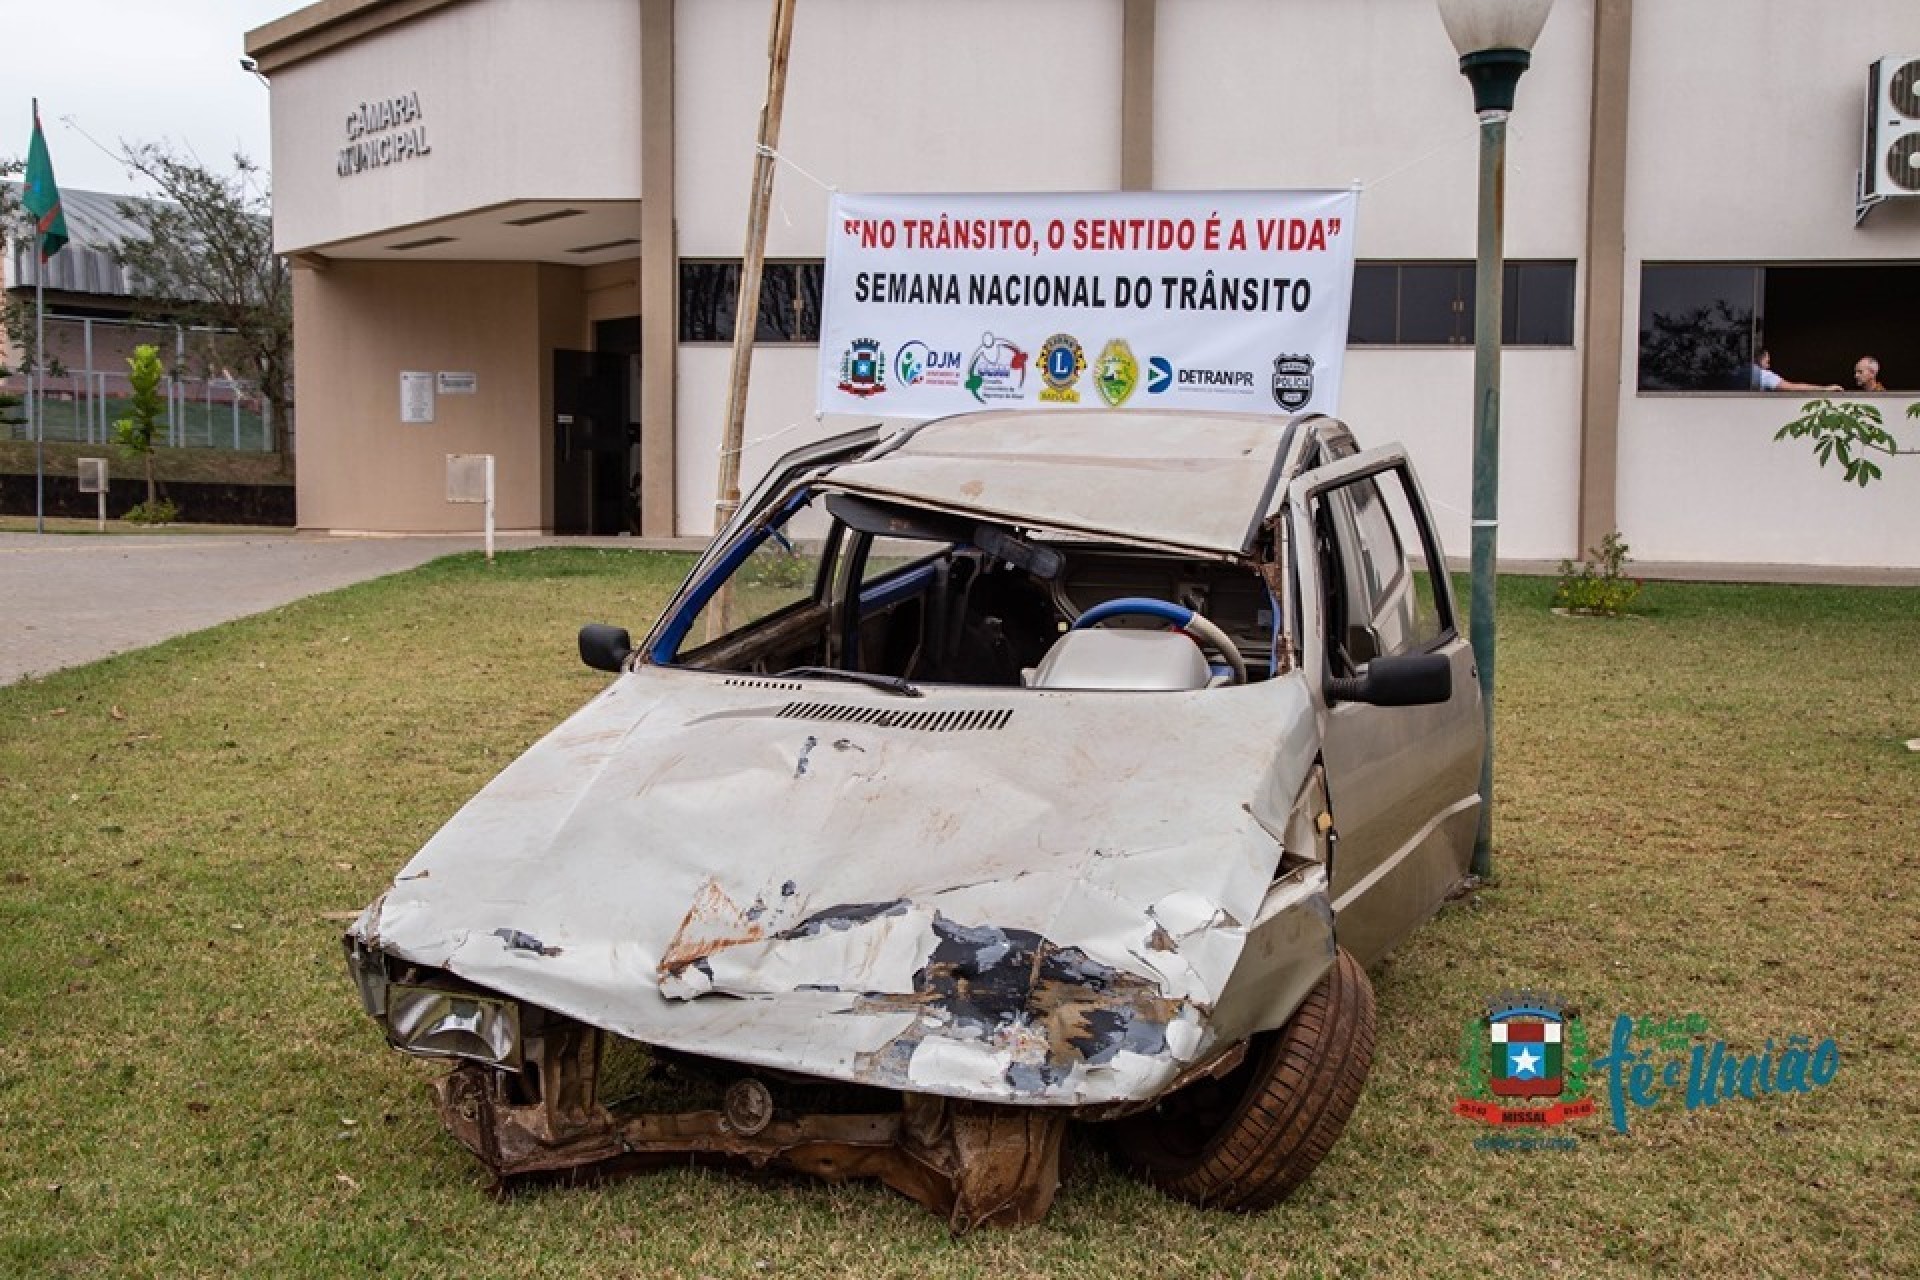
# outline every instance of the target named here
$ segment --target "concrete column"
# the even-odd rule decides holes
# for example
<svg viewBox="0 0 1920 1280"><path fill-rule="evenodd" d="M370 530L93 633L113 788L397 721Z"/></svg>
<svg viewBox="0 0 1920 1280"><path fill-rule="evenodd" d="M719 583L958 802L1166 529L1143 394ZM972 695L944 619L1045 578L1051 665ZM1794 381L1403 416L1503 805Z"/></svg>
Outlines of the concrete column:
<svg viewBox="0 0 1920 1280"><path fill-rule="evenodd" d="M1624 310L1627 258L1625 242L1627 139L1630 90L1632 0L1595 0L1589 154L1589 196L1584 253L1587 275L1582 333L1582 405L1577 557L1616 527L1619 423L1623 388L1622 361L1626 330Z"/></svg>
<svg viewBox="0 0 1920 1280"><path fill-rule="evenodd" d="M671 537L676 533L675 469L677 325L677 242L675 224L674 82L674 0L641 0L641 152L642 186L640 287L641 307L641 501L644 536Z"/></svg>
<svg viewBox="0 0 1920 1280"><path fill-rule="evenodd" d="M1156 0L1123 0L1122 89L1121 114L1121 187L1125 191L1154 189L1154 89Z"/></svg>

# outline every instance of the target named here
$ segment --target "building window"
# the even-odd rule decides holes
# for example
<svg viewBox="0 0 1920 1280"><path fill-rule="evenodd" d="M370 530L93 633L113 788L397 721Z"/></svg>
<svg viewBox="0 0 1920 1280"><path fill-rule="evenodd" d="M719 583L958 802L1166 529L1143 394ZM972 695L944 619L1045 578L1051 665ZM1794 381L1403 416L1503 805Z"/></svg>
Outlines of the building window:
<svg viewBox="0 0 1920 1280"><path fill-rule="evenodd" d="M763 266L759 314L755 339L757 343L807 343L818 342L824 267L822 260L767 261ZM716 261L682 260L679 269L679 340L690 343L732 343L742 262L735 260Z"/></svg>
<svg viewBox="0 0 1920 1280"><path fill-rule="evenodd" d="M1882 383L1894 390L1920 389L1920 346L1911 323L1912 298L1920 295L1920 264L1847 263L1823 265L1703 264L1645 264L1641 276L1638 389L1645 392L1746 392L1759 390L1754 373L1761 350L1769 352L1772 371L1794 382L1853 389L1853 365L1864 355L1880 361Z"/></svg>
<svg viewBox="0 0 1920 1280"><path fill-rule="evenodd" d="M1363 262L1356 265L1348 341L1352 345L1471 345L1475 337L1475 265L1470 261L1441 262ZM1502 342L1509 346L1569 347L1573 344L1575 263L1568 261L1524 261L1505 264Z"/></svg>

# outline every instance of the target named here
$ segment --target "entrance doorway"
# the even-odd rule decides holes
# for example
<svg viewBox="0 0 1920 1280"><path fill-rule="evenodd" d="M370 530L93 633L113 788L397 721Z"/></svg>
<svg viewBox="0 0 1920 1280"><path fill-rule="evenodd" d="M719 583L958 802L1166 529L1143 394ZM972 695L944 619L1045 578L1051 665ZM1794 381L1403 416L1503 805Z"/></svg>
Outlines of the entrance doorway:
<svg viewBox="0 0 1920 1280"><path fill-rule="evenodd" d="M629 357L621 352L558 350L553 351L553 532L564 535L617 535L629 529Z"/></svg>

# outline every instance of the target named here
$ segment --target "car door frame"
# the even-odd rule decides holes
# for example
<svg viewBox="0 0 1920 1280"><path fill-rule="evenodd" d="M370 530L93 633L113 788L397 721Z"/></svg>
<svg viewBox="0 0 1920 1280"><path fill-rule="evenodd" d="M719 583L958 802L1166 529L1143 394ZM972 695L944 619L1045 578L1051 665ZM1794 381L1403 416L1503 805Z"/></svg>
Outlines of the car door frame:
<svg viewBox="0 0 1920 1280"><path fill-rule="evenodd" d="M1338 938L1364 964L1375 960L1437 910L1467 871L1481 803L1477 782L1485 738L1477 676L1425 495L1402 447L1384 445L1295 475L1288 487L1288 516L1303 666L1319 720L1321 751L1337 839L1329 875ZM1382 707L1328 699L1329 653L1313 508L1320 495L1358 481L1393 474L1400 477L1444 627L1421 651L1447 654L1452 689L1447 701L1427 707Z"/></svg>
<svg viewBox="0 0 1920 1280"><path fill-rule="evenodd" d="M686 629L679 619L690 608L696 613L704 599L709 578L730 573L737 565L736 550L750 551L753 539L742 536L762 520L800 479L832 465L898 445L905 432L883 444L880 424L869 425L799 447L782 456L771 466L697 560L694 566L660 614L641 647L649 663L664 665L673 663ZM815 588L817 597L822 584L832 582L830 557Z"/></svg>

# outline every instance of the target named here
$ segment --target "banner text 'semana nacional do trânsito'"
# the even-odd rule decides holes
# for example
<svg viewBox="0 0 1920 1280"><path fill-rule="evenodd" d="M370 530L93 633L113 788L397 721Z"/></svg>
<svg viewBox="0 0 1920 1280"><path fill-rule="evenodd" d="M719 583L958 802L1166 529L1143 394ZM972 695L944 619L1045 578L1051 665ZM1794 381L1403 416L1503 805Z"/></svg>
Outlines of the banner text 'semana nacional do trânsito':
<svg viewBox="0 0 1920 1280"><path fill-rule="evenodd" d="M1354 265L1356 192L1342 191L887 195L836 195L830 217L817 406L823 413L929 417L989 408L1077 406L1288 413L1337 411Z"/></svg>

